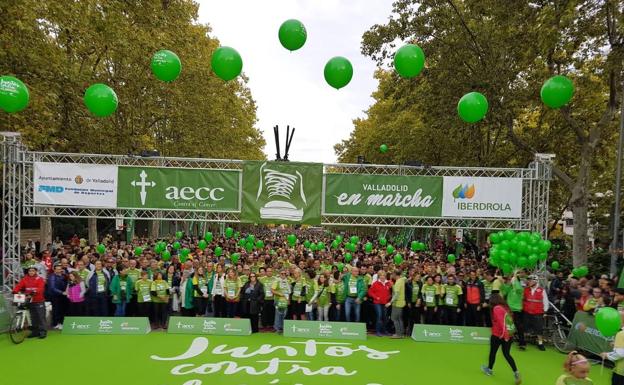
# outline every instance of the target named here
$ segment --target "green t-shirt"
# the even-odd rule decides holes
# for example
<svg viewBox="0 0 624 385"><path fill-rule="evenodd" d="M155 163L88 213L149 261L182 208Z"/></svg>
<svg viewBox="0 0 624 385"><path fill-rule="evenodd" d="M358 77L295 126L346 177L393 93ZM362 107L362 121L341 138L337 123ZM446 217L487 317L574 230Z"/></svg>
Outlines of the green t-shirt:
<svg viewBox="0 0 624 385"><path fill-rule="evenodd" d="M295 301L304 301L306 297L303 294L304 289L306 289L308 284L306 280L302 278L297 279L299 280L294 281L294 283L292 295L292 299Z"/></svg>
<svg viewBox="0 0 624 385"><path fill-rule="evenodd" d="M323 307L327 306L330 302L330 297L331 287L329 286L322 286L317 289L318 294L317 297L318 305L319 307Z"/></svg>
<svg viewBox="0 0 624 385"><path fill-rule="evenodd" d="M119 277L120 293L121 298L125 299L126 298L126 294L127 286L128 276L123 277L120 275ZM113 298L116 299L118 298Z"/></svg>
<svg viewBox="0 0 624 385"><path fill-rule="evenodd" d="M456 284L452 285L444 285L444 305L452 307L457 307L459 303L459 296L463 294L461 286Z"/></svg>
<svg viewBox="0 0 624 385"><path fill-rule="evenodd" d="M264 298L267 300L273 300L273 296L272 289L273 283L276 278L272 276L270 277L264 276L257 279L262 283L262 284L264 288Z"/></svg>
<svg viewBox="0 0 624 385"><path fill-rule="evenodd" d="M436 295L439 295L438 288L435 284L433 285L424 284L421 290L423 301L427 307L435 307L438 305L436 299Z"/></svg>
<svg viewBox="0 0 624 385"><path fill-rule="evenodd" d="M78 273L81 278L81 280L86 284L84 285L88 287L88 279L87 279L90 273L90 271L89 270L85 268L86 269L78 270Z"/></svg>
<svg viewBox="0 0 624 385"><path fill-rule="evenodd" d="M241 287L245 285L248 282L249 278L247 275L240 275L239 278L241 286Z"/></svg>
<svg viewBox="0 0 624 385"><path fill-rule="evenodd" d="M488 279L483 279L482 281L484 288L485 296L485 300L488 301L489 301L490 298L492 293L493 287L493 282L486 280Z"/></svg>
<svg viewBox="0 0 624 385"><path fill-rule="evenodd" d="M306 302L310 302L314 295L317 291L318 287L318 282L314 280L306 280L307 287L306 294Z"/></svg>
<svg viewBox="0 0 624 385"><path fill-rule="evenodd" d="M239 299L241 286L240 285L240 280L225 279L225 289L226 299L230 300L231 301L238 301Z"/></svg>
<svg viewBox="0 0 624 385"><path fill-rule="evenodd" d="M277 278L273 281L272 285L272 289L276 293L275 298L275 306L280 309L285 309L288 305L288 299L290 295L290 282L286 279Z"/></svg>
<svg viewBox="0 0 624 385"><path fill-rule="evenodd" d="M156 303L164 303L168 302L169 298L167 291L170 287L167 281L161 280L157 280L152 282L151 291L156 291L157 296L152 296L152 301ZM161 299L160 297L165 297L165 299Z"/></svg>
<svg viewBox="0 0 624 385"><path fill-rule="evenodd" d="M336 302L340 304L343 304L346 300L344 288L344 281L340 280L334 284L334 289L336 297Z"/></svg>
<svg viewBox="0 0 624 385"><path fill-rule="evenodd" d="M127 275L131 278L132 282L137 282L140 278L141 271L139 269L133 268L135 269L128 269L127 274ZM135 289L134 291L136 291Z"/></svg>
<svg viewBox="0 0 624 385"><path fill-rule="evenodd" d="M104 293L106 290L105 283L106 285L106 278L104 274L101 271L99 272L96 271L97 279L97 293Z"/></svg>
<svg viewBox="0 0 624 385"><path fill-rule="evenodd" d="M145 280L141 279L135 282L135 290L137 293L137 303L151 302L152 300L151 293L152 280Z"/></svg>
<svg viewBox="0 0 624 385"><path fill-rule="evenodd" d="M418 281L414 280L412 282L412 288L411 303L416 304L420 294L420 287L418 283Z"/></svg>
<svg viewBox="0 0 624 385"><path fill-rule="evenodd" d="M199 297L203 297L203 294L208 294L208 283L204 276L199 277L195 274L192 281L193 285L198 287L198 291L194 291L194 297L199 298Z"/></svg>
<svg viewBox="0 0 624 385"><path fill-rule="evenodd" d="M397 279L393 286L392 285L393 296L395 300L392 304L393 307L402 308L406 306L405 297L405 288L406 278L402 277Z"/></svg>

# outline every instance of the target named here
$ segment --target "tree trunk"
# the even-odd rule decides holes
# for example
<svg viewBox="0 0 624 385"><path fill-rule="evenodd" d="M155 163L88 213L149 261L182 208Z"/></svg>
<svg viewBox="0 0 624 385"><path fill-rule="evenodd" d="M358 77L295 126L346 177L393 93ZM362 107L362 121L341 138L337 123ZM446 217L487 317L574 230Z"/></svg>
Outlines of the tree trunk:
<svg viewBox="0 0 624 385"><path fill-rule="evenodd" d="M97 245L98 243L97 222L97 218L88 217L88 237L89 245Z"/></svg>
<svg viewBox="0 0 624 385"><path fill-rule="evenodd" d="M587 261L587 257L588 237L587 233L588 227L588 191L591 181L591 164L594 151L594 146L586 142L582 146L580 156L578 175L571 192L570 206L573 213L573 266L576 267L586 265Z"/></svg>
<svg viewBox="0 0 624 385"><path fill-rule="evenodd" d="M52 242L52 226L51 217L40 217L40 240L41 250L45 250L46 246Z"/></svg>
<svg viewBox="0 0 624 385"><path fill-rule="evenodd" d="M149 237L153 239L155 239L159 238L160 222L159 220L151 220L150 223Z"/></svg>

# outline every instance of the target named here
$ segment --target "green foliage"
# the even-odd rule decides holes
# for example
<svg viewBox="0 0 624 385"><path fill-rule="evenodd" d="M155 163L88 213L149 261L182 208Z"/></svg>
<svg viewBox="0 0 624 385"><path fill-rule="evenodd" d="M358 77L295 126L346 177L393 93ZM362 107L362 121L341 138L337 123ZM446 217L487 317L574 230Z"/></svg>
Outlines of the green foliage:
<svg viewBox="0 0 624 385"><path fill-rule="evenodd" d="M263 158L264 139L256 127L256 106L244 79L225 83L212 73L209 65L212 55L219 43L210 33L210 27L197 22L198 5L191 0L169 1L139 1L93 0L71 1L0 0L0 73L14 75L24 81L31 91L31 104L26 110L9 118L4 114L0 114L0 127L4 130L19 130L32 149L126 154L155 149L168 156L256 159ZM111 118L96 118L90 115L82 101L84 90L97 81L113 87L119 98L119 108ZM150 71L150 61L153 54L160 49L171 49L182 60L182 72L179 78L169 84L159 81Z"/></svg>

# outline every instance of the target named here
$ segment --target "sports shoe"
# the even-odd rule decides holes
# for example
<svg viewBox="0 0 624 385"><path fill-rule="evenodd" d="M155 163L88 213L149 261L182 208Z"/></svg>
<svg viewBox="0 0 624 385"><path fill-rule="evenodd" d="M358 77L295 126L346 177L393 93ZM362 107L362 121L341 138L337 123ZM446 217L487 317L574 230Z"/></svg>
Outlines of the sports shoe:
<svg viewBox="0 0 624 385"><path fill-rule="evenodd" d="M524 345L520 345L519 348L519 350L524 351L526 350L526 346Z"/></svg>
<svg viewBox="0 0 624 385"><path fill-rule="evenodd" d="M63 330L63 326L64 325L60 324L58 325L57 326L58 331L59 330Z"/></svg>
<svg viewBox="0 0 624 385"><path fill-rule="evenodd" d="M541 351L545 351L545 345L544 347L543 343L541 343L537 345L538 349Z"/></svg>
<svg viewBox="0 0 624 385"><path fill-rule="evenodd" d="M517 370L515 373L514 371L514 381L515 385L520 385L522 381L521 378L520 374Z"/></svg>
<svg viewBox="0 0 624 385"><path fill-rule="evenodd" d="M492 368L491 370L488 366L484 365L482 365L481 368L482 371L485 375L490 376L493 374Z"/></svg>
<svg viewBox="0 0 624 385"><path fill-rule="evenodd" d="M392 339L400 339L403 337L400 335L395 334L390 337Z"/></svg>

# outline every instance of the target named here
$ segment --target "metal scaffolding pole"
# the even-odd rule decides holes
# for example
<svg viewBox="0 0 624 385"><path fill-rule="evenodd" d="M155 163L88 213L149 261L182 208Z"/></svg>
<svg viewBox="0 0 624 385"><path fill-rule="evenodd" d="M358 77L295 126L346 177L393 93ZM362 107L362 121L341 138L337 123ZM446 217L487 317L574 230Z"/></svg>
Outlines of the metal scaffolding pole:
<svg viewBox="0 0 624 385"><path fill-rule="evenodd" d="M21 201L20 186L21 180L20 173L22 165L20 157L23 149L22 147L20 134L12 132L0 132L2 136L1 152L2 158L2 210L2 276L3 280L2 291L6 293L11 290L17 283L21 277L22 273L20 265L20 215Z"/></svg>

